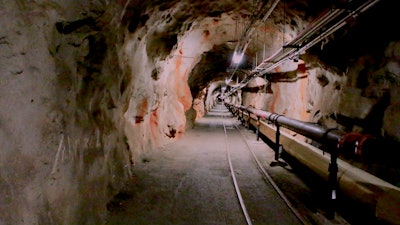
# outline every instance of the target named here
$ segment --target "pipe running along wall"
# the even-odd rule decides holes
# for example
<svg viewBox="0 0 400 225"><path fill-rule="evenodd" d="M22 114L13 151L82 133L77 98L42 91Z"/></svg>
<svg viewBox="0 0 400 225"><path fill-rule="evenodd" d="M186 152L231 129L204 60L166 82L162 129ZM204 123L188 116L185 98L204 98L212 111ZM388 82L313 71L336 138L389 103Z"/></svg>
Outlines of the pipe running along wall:
<svg viewBox="0 0 400 225"><path fill-rule="evenodd" d="M368 207L374 214L378 220L389 222L391 224L399 224L400 218L400 213L397 212L400 205L400 188L389 183L340 159L337 159L338 168L337 187L340 192L352 199ZM278 126L281 125L287 128L300 133L305 136L321 142L332 145L334 140L336 140L336 150L340 150L340 143L345 142L352 141L356 142L351 133L346 133L336 130L330 130L319 125L300 121L285 117L281 115L271 113L253 108L230 104L225 105L236 115L243 116L245 120L255 127L259 126L259 132L272 141L275 141L277 127L267 124L263 120L271 122ZM326 154L320 149L297 139L286 132L281 133L280 143L288 154L295 158L301 163L313 171L323 179L328 180L330 161L330 154Z"/></svg>
<svg viewBox="0 0 400 225"><path fill-rule="evenodd" d="M344 134L344 133L338 130L334 129L327 129L319 125L312 123L305 122L293 119L291 119L281 115L260 110L250 107L239 106L240 109L251 113L262 119L267 120L285 127L300 134L324 144L332 144L338 143Z"/></svg>

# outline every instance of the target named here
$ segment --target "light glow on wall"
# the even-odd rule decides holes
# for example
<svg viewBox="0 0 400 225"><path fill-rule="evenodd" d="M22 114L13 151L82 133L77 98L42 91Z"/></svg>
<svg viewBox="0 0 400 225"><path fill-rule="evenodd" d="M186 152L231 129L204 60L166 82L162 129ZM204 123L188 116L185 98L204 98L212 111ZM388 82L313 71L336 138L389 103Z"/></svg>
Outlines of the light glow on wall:
<svg viewBox="0 0 400 225"><path fill-rule="evenodd" d="M235 51L232 58L232 62L235 64L239 64L242 60L244 55L243 51L242 53L239 53Z"/></svg>

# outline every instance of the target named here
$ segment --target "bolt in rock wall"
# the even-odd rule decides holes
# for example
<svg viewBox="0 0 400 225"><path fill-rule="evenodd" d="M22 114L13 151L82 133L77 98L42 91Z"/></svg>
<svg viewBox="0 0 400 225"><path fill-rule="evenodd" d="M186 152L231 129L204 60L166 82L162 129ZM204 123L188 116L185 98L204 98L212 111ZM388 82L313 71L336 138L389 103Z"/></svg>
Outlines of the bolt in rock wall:
<svg viewBox="0 0 400 225"><path fill-rule="evenodd" d="M118 19L122 6L114 3L107 4L103 1L57 1L1 1L0 6L0 106L0 216L0 224L100 224L106 212L106 203L129 175L130 157L122 124L122 113L124 105L124 86L130 80L123 76L118 61L118 47L123 41L118 35Z"/></svg>

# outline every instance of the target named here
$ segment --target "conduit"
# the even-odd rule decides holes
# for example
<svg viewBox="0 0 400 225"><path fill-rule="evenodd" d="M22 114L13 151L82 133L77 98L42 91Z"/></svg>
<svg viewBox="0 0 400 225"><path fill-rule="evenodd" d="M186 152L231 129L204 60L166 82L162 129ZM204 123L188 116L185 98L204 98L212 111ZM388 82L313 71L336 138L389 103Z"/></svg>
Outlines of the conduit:
<svg viewBox="0 0 400 225"><path fill-rule="evenodd" d="M249 76L242 80L240 85L230 90L226 95L230 95L239 89L247 85L250 80L268 73L284 63L285 61L290 60L309 49L316 44L347 24L351 19L356 17L367 10L380 1L381 0L370 0L361 4L353 10L343 9L335 9L327 12L319 18L308 28L302 32L293 40L281 48L271 56L263 60L256 68L252 70ZM335 23L332 26L331 23Z"/></svg>
<svg viewBox="0 0 400 225"><path fill-rule="evenodd" d="M234 53L235 54L243 55L247 49L247 48L251 41L251 36L253 33L258 24L258 23L262 23L266 21L276 7L280 0L274 0L274 2L273 3L266 6L262 5L260 11L252 19L244 31L235 48ZM232 71L229 79L232 79L233 76L237 70L239 65L238 63L232 63L231 65ZM267 10L264 14L263 9L263 8L267 8ZM259 17L261 17L262 16L261 20ZM260 21L257 20L260 19Z"/></svg>
<svg viewBox="0 0 400 225"><path fill-rule="evenodd" d="M276 123L289 129L305 136L314 140L318 141L322 143L332 144L337 144L344 134L345 133L338 130L330 130L323 127L319 125L312 123L305 122L293 119L291 119L281 115L260 110L250 107L245 108L244 106L239 106L240 110L245 110L265 120L272 120Z"/></svg>

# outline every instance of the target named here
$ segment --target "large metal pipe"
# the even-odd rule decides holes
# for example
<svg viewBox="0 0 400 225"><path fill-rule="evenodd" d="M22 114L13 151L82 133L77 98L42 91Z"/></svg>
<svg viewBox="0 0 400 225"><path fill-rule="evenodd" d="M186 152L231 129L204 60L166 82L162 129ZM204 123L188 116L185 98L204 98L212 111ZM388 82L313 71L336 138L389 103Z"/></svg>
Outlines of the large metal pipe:
<svg viewBox="0 0 400 225"><path fill-rule="evenodd" d="M324 144L336 145L345 133L335 129L329 129L313 123L305 122L289 118L282 115L268 112L250 107L238 106L239 109L244 110L248 112L253 114L262 119L267 120L277 125L280 125L314 140Z"/></svg>

